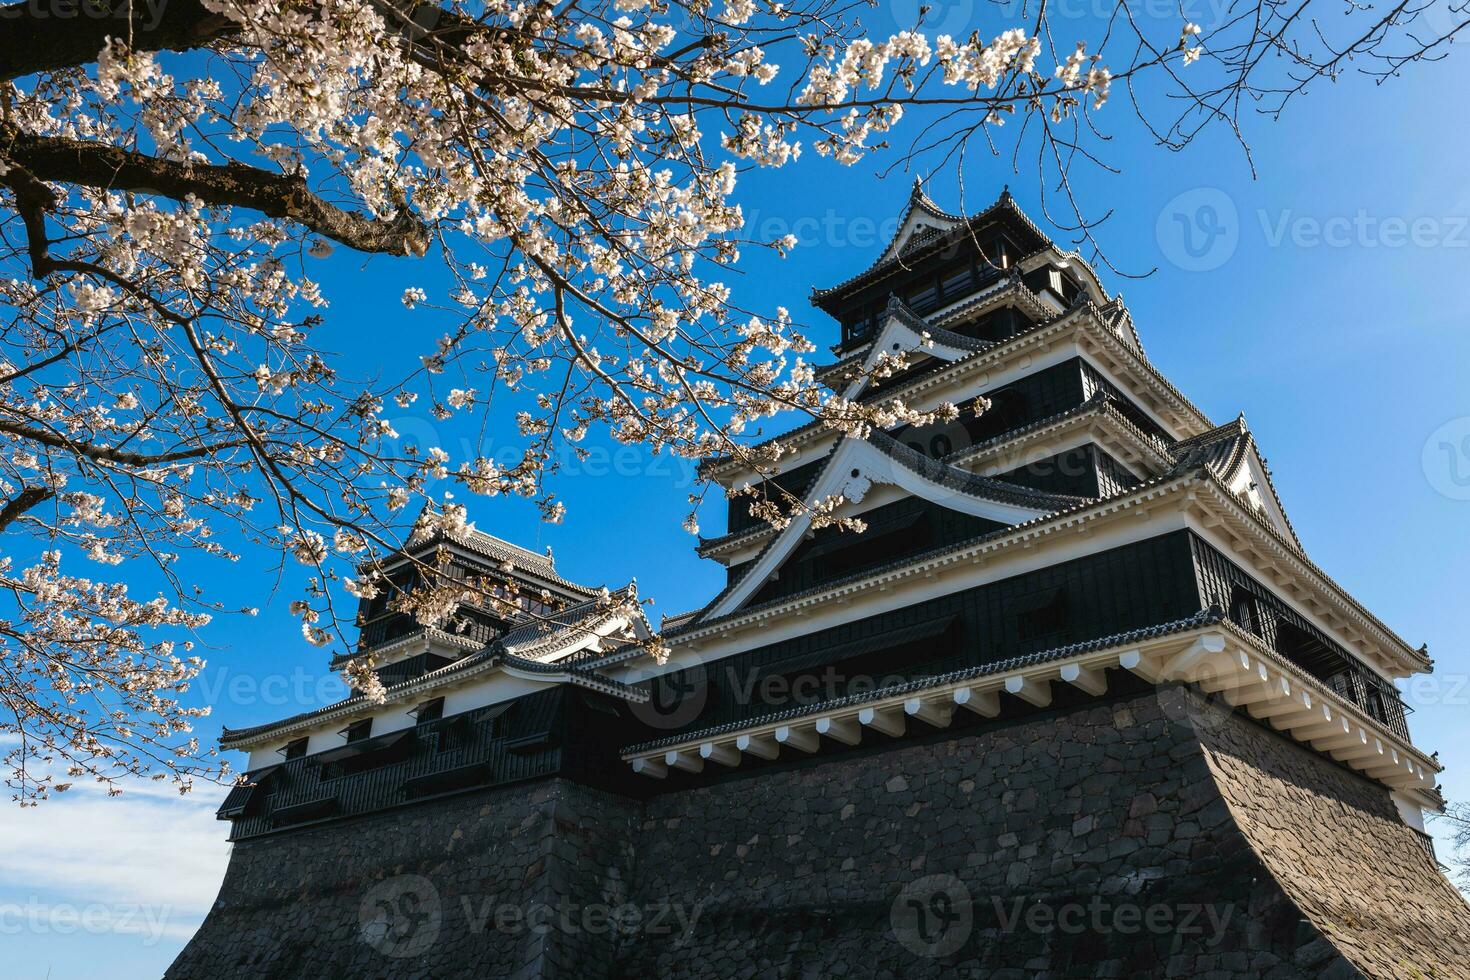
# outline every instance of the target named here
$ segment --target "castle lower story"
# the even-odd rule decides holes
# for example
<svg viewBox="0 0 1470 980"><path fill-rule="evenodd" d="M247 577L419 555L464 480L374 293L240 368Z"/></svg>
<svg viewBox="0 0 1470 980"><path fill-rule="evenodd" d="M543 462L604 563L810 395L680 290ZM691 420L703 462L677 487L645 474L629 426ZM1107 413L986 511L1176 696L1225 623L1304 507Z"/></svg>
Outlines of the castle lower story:
<svg viewBox="0 0 1470 980"><path fill-rule="evenodd" d="M768 977L1470 977L1470 913L1382 789L1181 687L1112 698L1066 715L1043 715L959 737L940 735L873 754L862 754L635 800L559 778L483 790L334 825L238 844L217 904L168 977L501 976L523 978Z"/></svg>

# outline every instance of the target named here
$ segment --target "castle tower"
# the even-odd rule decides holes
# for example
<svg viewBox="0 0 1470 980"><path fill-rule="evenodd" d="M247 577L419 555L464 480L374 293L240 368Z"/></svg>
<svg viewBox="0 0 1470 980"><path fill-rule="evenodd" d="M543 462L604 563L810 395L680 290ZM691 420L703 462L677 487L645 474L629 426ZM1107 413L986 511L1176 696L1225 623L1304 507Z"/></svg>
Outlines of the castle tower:
<svg viewBox="0 0 1470 980"><path fill-rule="evenodd" d="M697 550L727 568L725 587L699 610L664 620L659 658L627 592L600 593L560 580L550 561L480 533L429 544L530 587L545 605L496 619L466 609L461 631L425 629L365 607L364 642L386 687L383 704L358 699L247 731L226 731L222 744L250 752L250 778L221 809L237 843L218 905L169 975L489 972L521 976L1190 976L1470 976L1470 909L1436 868L1422 814L1442 808L1435 760L1413 745L1395 682L1433 666L1312 562L1294 531L1245 418L1213 423L1150 363L1127 310L1079 256L1059 250L1005 195L973 218L943 212L916 185L895 236L869 269L812 297L841 327L823 382L849 400L960 409L955 421L848 436L805 424L769 442L759 470L735 458L709 461L704 473L730 491L729 527ZM779 527L759 518L768 503L795 514ZM813 514L859 520L861 533Z"/></svg>

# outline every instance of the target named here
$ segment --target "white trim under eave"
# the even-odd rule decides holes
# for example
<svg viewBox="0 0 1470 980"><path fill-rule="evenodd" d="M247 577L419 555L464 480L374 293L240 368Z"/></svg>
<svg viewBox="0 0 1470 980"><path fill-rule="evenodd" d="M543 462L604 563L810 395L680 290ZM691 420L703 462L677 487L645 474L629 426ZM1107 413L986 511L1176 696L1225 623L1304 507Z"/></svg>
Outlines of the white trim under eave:
<svg viewBox="0 0 1470 980"><path fill-rule="evenodd" d="M1040 345L1040 350L1031 350L1024 346L1016 349L1014 363L1004 359L982 371L978 377L958 377L946 389L921 385L918 391L932 400L907 403L917 411L929 411L945 400L964 401L1003 385L1084 355L1081 348L1068 338ZM795 447L777 461L774 475L785 473L811 462L830 450L841 434L832 430L819 428L796 432ZM728 487L749 485L752 480L722 482L729 474L722 474L719 483ZM906 398L906 390L901 386L885 394L885 398ZM990 350L972 353L972 358L988 356ZM953 368L973 362L966 360L955 362Z"/></svg>
<svg viewBox="0 0 1470 980"><path fill-rule="evenodd" d="M805 497L803 511L786 526L734 588L702 615L707 619L727 615L740 607L764 585L802 540L811 525L811 512L816 505L835 497L860 504L873 485L892 485L943 507L1012 526L1045 516L1049 511L1039 507L1031 508L975 496L937 484L893 460L866 440L846 436L836 449L813 488Z"/></svg>
<svg viewBox="0 0 1470 980"><path fill-rule="evenodd" d="M1037 442L1050 447L1048 440L1063 439L1078 427L1094 435L1092 440L1143 481L1160 477L1172 469L1176 461L1159 446L1142 435L1133 424L1119 418L1114 407L1096 403L1087 411L1077 411L997 442L983 441L979 448L970 447L951 454L942 460L951 465L984 475L993 475L1016 468L1008 460Z"/></svg>
<svg viewBox="0 0 1470 980"><path fill-rule="evenodd" d="M1125 448L1119 441L1107 438L1094 416L1080 416L1072 420L1074 431L1047 431L1038 438L1017 440L1015 444L997 447L993 453L982 453L955 466L992 479L1024 467L1028 467L1085 446L1092 446L1105 453L1141 484L1162 475L1162 471L1143 470L1135 459L1127 458L1117 450Z"/></svg>
<svg viewBox="0 0 1470 980"><path fill-rule="evenodd" d="M423 653L438 653L442 651L460 655L476 652L488 645L486 641L474 639L435 627L421 626L413 632L346 657L333 669L341 669L354 660L371 657L374 668L384 667Z"/></svg>
<svg viewBox="0 0 1470 980"><path fill-rule="evenodd" d="M349 700L324 707L321 714L282 723L242 738L236 738L221 747L230 750L252 751L258 746L271 744L287 736L316 735L329 726L340 728L343 719L381 718L392 715L394 707L420 700L426 695L446 695L446 714L453 714L527 694L524 689L511 690L503 697L467 702L456 693L452 712L450 694L468 689L490 691L497 685L495 678L502 674L543 686L564 673L542 673L507 667L497 657L490 657L479 663L446 673L450 665L392 687L387 692L388 699L377 704L362 700ZM646 639L648 633L639 616L632 617L633 625L622 614L603 616L595 630L581 630L577 640L557 650L558 656L552 661L541 661L510 651L509 655L523 660L554 665L579 650L600 644L618 630L629 629ZM524 650L549 637L521 645L518 649ZM382 730L392 732L402 725Z"/></svg>
<svg viewBox="0 0 1470 980"><path fill-rule="evenodd" d="M1052 685L1072 686L1095 697L1107 693L1106 670L1115 668L1133 673L1154 685L1176 682L1191 684L1224 701L1215 710L1243 709L1260 722L1310 750L1338 762L1432 809L1444 808L1434 780L1443 767L1412 744L1311 676L1255 641L1244 641L1232 629L1218 624L1144 640L1123 640L1111 646L979 675L939 681L928 687L909 688L855 703L813 706L808 711L708 733L692 732L687 739L649 745L621 755L637 772L662 779L669 764L698 773L704 766L680 757L690 752L736 766L747 751L767 760L781 755L781 743L810 754L832 746L822 735L849 746L863 740L866 727L897 738L907 734L910 718L921 720L928 729L948 727L962 706L990 718L998 715L1000 697L1018 697L1040 707L1050 703Z"/></svg>
<svg viewBox="0 0 1470 980"><path fill-rule="evenodd" d="M1115 450L1120 444L1102 438L1094 416L1083 416L1075 420L1081 431L1063 432L1060 438L1048 431L1043 439L1026 447L1025 438L996 447L1010 454L987 459L988 454L981 454L955 467L988 478L997 478L1001 473L1032 464L1086 445L1091 445L1106 452L1140 483L1159 477L1161 472L1141 471L1136 461L1123 458ZM737 543L703 555L727 568L735 567L758 556L764 547L778 532L766 523L753 530L750 535ZM860 502L846 501L839 511L841 517L857 517L909 495L903 488L891 485L873 487ZM984 465L974 468L975 459L984 460ZM1023 449L1028 450L1024 456L1013 455Z"/></svg>
<svg viewBox="0 0 1470 980"><path fill-rule="evenodd" d="M1160 448L1138 434L1131 424L1120 422L1114 412L1099 405L1088 411L1063 417L1012 437L1007 437L978 451L962 450L939 461L960 469L991 477L1091 442L1103 450L1142 483L1162 477L1175 462ZM741 536L715 548L696 549L700 557L717 561L728 568L752 559L776 532L769 524L762 523L743 532ZM854 516L888 501L874 494L849 512ZM1016 456L1024 450L1026 455Z"/></svg>
<svg viewBox="0 0 1470 980"><path fill-rule="evenodd" d="M1079 342L1078 347L1078 355L1080 359L1126 395L1131 404L1162 428L1169 438L1177 442L1181 439L1181 432L1185 431L1177 422L1166 417L1153 405L1148 404L1148 399L1156 399L1156 393L1141 390L1140 386L1134 384L1114 367L1103 363L1090 351Z"/></svg>
<svg viewBox="0 0 1470 980"><path fill-rule="evenodd" d="M932 374L906 382L883 394L888 399L901 399L918 410L947 398L958 399L980 394L1014 376L1020 376L1066 359L1053 356L1053 350L1071 349L1094 367L1175 438L1187 438L1210 431L1215 425L1166 381L1143 355L1109 329L1094 306L1076 307L1054 321L959 360ZM824 446L831 434L818 426L804 426L769 441L789 446L778 462L780 473L801 465ZM732 459L726 468L710 471L709 477L726 488L750 482L751 471ZM1104 365L1082 341L1090 338L1093 349L1105 349L1127 367L1126 373ZM1163 404L1178 402L1168 410L1179 417L1172 422L1147 405L1144 394ZM1011 363L1028 357L1032 358L1015 366Z"/></svg>
<svg viewBox="0 0 1470 980"><path fill-rule="evenodd" d="M974 352L932 375L900 383L890 391L885 391L879 404L897 398L916 405L911 396L916 393L922 395L940 389L934 403L944 400L944 387L955 388L970 382L963 374L985 362L984 379L974 383L976 387L951 395L957 397L983 393L985 388L1060 362L1069 358L1051 356L1057 345L1067 343L1068 339L1061 339L1076 323L1075 318L1063 317L1002 342L995 347ZM836 433L817 424L805 424L787 433L773 437L769 442L782 444L787 448L777 462L776 475L803 465L829 448ZM751 469L732 458L720 468L710 471L709 477L722 486L730 488L750 483ZM1023 364L1012 365L1009 360L1025 358L1029 353L1032 357ZM1081 347L1073 343L1074 356L1081 356ZM762 479L770 478L756 473Z"/></svg>

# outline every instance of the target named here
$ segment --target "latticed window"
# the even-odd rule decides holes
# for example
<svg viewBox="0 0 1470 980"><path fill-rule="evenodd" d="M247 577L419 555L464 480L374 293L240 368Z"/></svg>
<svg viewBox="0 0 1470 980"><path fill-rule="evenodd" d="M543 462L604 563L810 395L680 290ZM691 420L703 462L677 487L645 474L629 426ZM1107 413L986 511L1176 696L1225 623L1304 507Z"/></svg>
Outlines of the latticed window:
<svg viewBox="0 0 1470 980"><path fill-rule="evenodd" d="M1255 595L1240 586L1235 586L1230 601L1229 618L1244 630L1260 637L1265 637L1265 625L1263 620L1259 601Z"/></svg>
<svg viewBox="0 0 1470 980"><path fill-rule="evenodd" d="M969 290L975 280L971 265L966 262L941 274L940 281L941 291L946 300L958 299L964 292Z"/></svg>
<svg viewBox="0 0 1470 980"><path fill-rule="evenodd" d="M439 720L443 717L444 697L437 697L424 702L410 711L418 724Z"/></svg>
<svg viewBox="0 0 1470 980"><path fill-rule="evenodd" d="M1039 645L1051 641L1059 641L1065 638L1069 622L1065 591L1059 587L1034 593L1017 600L1015 611L1017 634L1022 644Z"/></svg>
<svg viewBox="0 0 1470 980"><path fill-rule="evenodd" d="M371 733L373 719L369 718L351 724L339 732L349 744L367 739Z"/></svg>

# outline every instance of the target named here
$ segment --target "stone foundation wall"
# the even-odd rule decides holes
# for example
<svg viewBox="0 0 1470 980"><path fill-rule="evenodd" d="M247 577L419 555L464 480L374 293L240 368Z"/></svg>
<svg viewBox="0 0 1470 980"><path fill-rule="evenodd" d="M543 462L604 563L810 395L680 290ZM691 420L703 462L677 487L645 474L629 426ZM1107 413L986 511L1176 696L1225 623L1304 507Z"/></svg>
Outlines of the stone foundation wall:
<svg viewBox="0 0 1470 980"><path fill-rule="evenodd" d="M347 822L237 844L218 904L168 976L426 976L774 978L883 977L1233 977L1470 976L1462 941L1470 932L1470 910L1435 870L1383 790L1190 693L1168 690L957 735L898 741L884 749L815 755L795 767L752 770L638 802L561 781L495 790Z"/></svg>
<svg viewBox="0 0 1470 980"><path fill-rule="evenodd" d="M511 978L603 978L613 976L617 934L538 928L558 906L613 907L623 904L633 868L637 804L556 779L456 797L358 819L236 843L218 900L202 927L169 970L167 977L329 978L342 977L438 978L477 975Z"/></svg>

